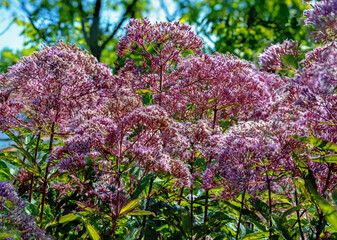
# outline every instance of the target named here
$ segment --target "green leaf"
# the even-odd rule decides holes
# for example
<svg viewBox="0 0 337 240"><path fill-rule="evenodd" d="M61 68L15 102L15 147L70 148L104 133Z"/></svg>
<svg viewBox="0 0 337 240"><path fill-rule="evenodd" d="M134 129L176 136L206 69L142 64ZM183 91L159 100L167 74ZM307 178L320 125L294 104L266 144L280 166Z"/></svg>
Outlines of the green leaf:
<svg viewBox="0 0 337 240"><path fill-rule="evenodd" d="M2 151L4 152L0 152L0 159L1 159L6 162L12 165L20 168L24 168L25 169L31 173L35 174L36 176L40 176L40 173L35 169L31 166L26 163L20 159L14 156L13 153Z"/></svg>
<svg viewBox="0 0 337 240"><path fill-rule="evenodd" d="M61 217L57 220L54 220L52 224L53 225L59 223L64 223L73 221L81 217L72 213L68 213L70 214L67 214Z"/></svg>
<svg viewBox="0 0 337 240"><path fill-rule="evenodd" d="M286 57L289 64L292 69L296 69L298 68L298 64L296 59L295 58L292 54L286 54Z"/></svg>
<svg viewBox="0 0 337 240"><path fill-rule="evenodd" d="M289 215L293 213L302 209L303 208L305 208L301 205L297 205L299 206L293 207L287 210L282 214L282 218L285 218Z"/></svg>
<svg viewBox="0 0 337 240"><path fill-rule="evenodd" d="M332 151L337 153L337 145L334 144L328 141L314 137L299 137L295 136L294 138L298 140L303 142L308 143L316 147L321 149L326 150Z"/></svg>
<svg viewBox="0 0 337 240"><path fill-rule="evenodd" d="M10 180L12 177L11 173L10 175L10 170L6 164L2 161L0 161L0 181L3 181Z"/></svg>
<svg viewBox="0 0 337 240"><path fill-rule="evenodd" d="M325 156L317 158L309 158L310 161L318 162L333 163L337 163L337 155L328 155L326 156Z"/></svg>
<svg viewBox="0 0 337 240"><path fill-rule="evenodd" d="M129 211L136 207L136 206L140 204L140 201L143 199L135 199L133 200L132 200L125 206L121 209L120 213L121 215L124 214Z"/></svg>
<svg viewBox="0 0 337 240"><path fill-rule="evenodd" d="M153 215L154 217L156 216L155 213L151 212L152 211L139 210L135 210L124 214L123 215L134 216L138 216Z"/></svg>
<svg viewBox="0 0 337 240"><path fill-rule="evenodd" d="M323 198L318 194L317 187L314 176L312 172L306 164L302 161L293 153L292 154L293 158L297 166L301 172L303 176L305 183L306 186L308 190L311 194L323 212L325 216L325 219L331 224L331 228L335 231L337 231L337 211L327 200Z"/></svg>
<svg viewBox="0 0 337 240"><path fill-rule="evenodd" d="M139 197L139 196L147 186L148 186L151 179L154 175L154 173L146 175L143 179L142 177L141 181L137 184L137 186L131 196L131 199L135 199L135 198Z"/></svg>
<svg viewBox="0 0 337 240"><path fill-rule="evenodd" d="M181 214L182 220L182 224L183 230L187 233L191 232L191 226L192 228L191 220L190 216L188 212L182 212Z"/></svg>
<svg viewBox="0 0 337 240"><path fill-rule="evenodd" d="M153 91L149 89L140 89L142 90L138 90L134 92L137 93L141 95L144 95L149 93L153 93Z"/></svg>
<svg viewBox="0 0 337 240"><path fill-rule="evenodd" d="M86 222L85 225L86 228L89 233L90 237L94 240L99 240L100 238L100 237L97 231L94 226L93 226Z"/></svg>
<svg viewBox="0 0 337 240"><path fill-rule="evenodd" d="M6 131L5 132L5 133L10 139L14 141L17 145L22 146L22 143L16 135L15 137L15 134L8 130Z"/></svg>
<svg viewBox="0 0 337 240"><path fill-rule="evenodd" d="M296 232L292 229L291 225L288 223L286 218L282 218L276 215L274 215L273 214L272 219L273 224L281 235L285 240L298 240Z"/></svg>
<svg viewBox="0 0 337 240"><path fill-rule="evenodd" d="M15 236L20 236L20 234L19 230L8 230L5 232L0 232L0 239L4 239L9 238Z"/></svg>
<svg viewBox="0 0 337 240"><path fill-rule="evenodd" d="M83 205L79 203L75 203L83 209L86 211L80 212L83 216L84 214L87 215L89 213L94 213L110 219L112 218L108 215L100 212L98 212L94 209Z"/></svg>
<svg viewBox="0 0 337 240"><path fill-rule="evenodd" d="M310 193L314 192L317 193L317 186L315 180L315 178L312 172L308 166L301 160L298 157L295 153L292 153L292 157L295 163L299 169L301 173L304 180L306 186Z"/></svg>
<svg viewBox="0 0 337 240"><path fill-rule="evenodd" d="M310 200L311 198L311 196L309 192L305 186L304 180L303 179L299 179L293 178L293 181L296 187L301 193L302 194L306 197L306 199Z"/></svg>
<svg viewBox="0 0 337 240"><path fill-rule="evenodd" d="M269 217L269 206L265 203L262 201L258 199L256 199L252 204L255 209L258 210L261 215L264 216L265 219L268 219Z"/></svg>
<svg viewBox="0 0 337 240"><path fill-rule="evenodd" d="M128 233L128 235L123 239L126 240L133 240L137 239L138 236L142 228L136 228L132 230Z"/></svg>
<svg viewBox="0 0 337 240"><path fill-rule="evenodd" d="M36 168L36 171L41 172L41 170L37 163L37 162L34 161L34 159L28 151L21 147L17 146L16 146L18 150L22 153L22 155L26 157L26 158L29 162L31 165L32 166L33 166L35 170Z"/></svg>
<svg viewBox="0 0 337 240"><path fill-rule="evenodd" d="M269 236L269 232L259 232L257 233L250 233L246 235L243 239L244 240L259 240L264 239Z"/></svg>
<svg viewBox="0 0 337 240"><path fill-rule="evenodd" d="M217 100L218 97L216 97L211 99L206 103L211 103Z"/></svg>
<svg viewBox="0 0 337 240"><path fill-rule="evenodd" d="M147 94L143 94L142 97L143 105L147 106L148 105L153 105L153 94L151 93L145 93Z"/></svg>

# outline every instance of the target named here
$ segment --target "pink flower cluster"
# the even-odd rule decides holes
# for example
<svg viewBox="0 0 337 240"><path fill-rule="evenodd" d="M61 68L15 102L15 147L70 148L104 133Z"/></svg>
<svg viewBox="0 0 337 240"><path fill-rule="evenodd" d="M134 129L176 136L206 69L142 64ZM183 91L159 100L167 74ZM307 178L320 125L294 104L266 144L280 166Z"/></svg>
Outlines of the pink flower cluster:
<svg viewBox="0 0 337 240"><path fill-rule="evenodd" d="M337 17L337 0L324 0L320 1L316 1L310 5L313 9L305 10L303 14L305 18L305 24L312 26L315 34L315 40L321 40L325 43L336 39Z"/></svg>

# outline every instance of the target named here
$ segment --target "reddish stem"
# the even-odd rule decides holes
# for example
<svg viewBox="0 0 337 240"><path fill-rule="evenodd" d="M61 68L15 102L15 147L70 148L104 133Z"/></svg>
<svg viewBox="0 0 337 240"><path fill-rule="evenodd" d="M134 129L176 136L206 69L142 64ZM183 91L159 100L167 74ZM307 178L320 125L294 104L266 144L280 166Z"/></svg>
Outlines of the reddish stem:
<svg viewBox="0 0 337 240"><path fill-rule="evenodd" d="M43 192L41 208L40 219L40 228L42 228L43 218L44 209L46 197L47 190L47 186L50 163L50 161L48 161L46 169L44 181L43 186ZM53 144L55 129L55 122L52 123L51 132L49 148L49 154L51 153L53 148Z"/></svg>

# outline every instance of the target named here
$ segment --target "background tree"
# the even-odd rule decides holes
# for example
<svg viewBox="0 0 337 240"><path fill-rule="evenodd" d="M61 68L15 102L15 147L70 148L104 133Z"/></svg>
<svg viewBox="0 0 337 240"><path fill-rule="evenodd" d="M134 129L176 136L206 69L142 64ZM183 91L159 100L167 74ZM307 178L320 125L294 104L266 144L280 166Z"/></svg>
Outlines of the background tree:
<svg viewBox="0 0 337 240"><path fill-rule="evenodd" d="M229 52L250 60L255 57L267 47L271 43L281 42L286 39L292 39L305 42L307 44L306 38L306 33L303 27L303 21L302 14L304 9L309 7L309 4L305 5L301 0L295 0L291 1L285 0L276 1L256 0L249 1L241 0L201 0L195 1L187 0L175 0L179 6L180 12L180 21L185 22L195 27L198 35L204 38L208 44L207 49L210 52Z"/></svg>
<svg viewBox="0 0 337 240"><path fill-rule="evenodd" d="M276 2L263 0L255 0L251 1L243 0L230 1L212 0L199 0L195 1L177 0L166 1L160 0L160 9L156 8L155 11L163 10L167 21L177 20L188 23L194 27L194 31L205 40L205 47L207 52L229 52L250 60L254 58L272 43L281 42L287 38L304 42L303 46L309 45L305 39L306 35L303 26L302 11L310 5L304 5L301 0L288 1L282 0ZM128 18L140 18L149 15L154 5L154 1L144 0L121 0L112 2L101 0L90 1L84 0L1 0L1 5L12 11L13 21L24 28L22 34L27 37L26 45L34 47L42 43L50 44L61 38L89 50L100 61L111 65L117 58L114 49L126 23Z"/></svg>
<svg viewBox="0 0 337 240"><path fill-rule="evenodd" d="M6 7L8 10L13 12L13 22L24 27L22 34L28 38L25 44L33 47L38 46L42 43L50 44L59 39L77 44L89 50L100 61L104 54L103 61L109 62L108 57L111 58L112 52L111 46L116 45L119 31L128 18L141 18L144 12L148 11L150 7L147 0L123 0L112 3L108 1L96 0L97 1L74 0L36 0L32 1L20 0L14 0L10 1L2 1L1 5ZM110 16L117 16L117 20L114 19ZM104 49L108 51L103 53Z"/></svg>

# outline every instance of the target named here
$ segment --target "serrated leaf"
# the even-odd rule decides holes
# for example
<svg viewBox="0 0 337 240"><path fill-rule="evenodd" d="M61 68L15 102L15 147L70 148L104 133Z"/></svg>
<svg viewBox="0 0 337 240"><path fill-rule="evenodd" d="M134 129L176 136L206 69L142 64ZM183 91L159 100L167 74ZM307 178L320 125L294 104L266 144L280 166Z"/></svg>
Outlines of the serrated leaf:
<svg viewBox="0 0 337 240"><path fill-rule="evenodd" d="M154 215L152 216L156 217L155 213L151 212L152 211L138 210L133 210L135 211L128 212L122 215L135 216L139 216Z"/></svg>
<svg viewBox="0 0 337 240"><path fill-rule="evenodd" d="M269 236L269 232L259 232L257 233L250 233L246 235L243 239L244 240L260 240L265 238Z"/></svg>
<svg viewBox="0 0 337 240"><path fill-rule="evenodd" d="M147 186L148 186L151 179L154 175L154 173L146 175L143 179L142 177L141 181L137 184L137 186L131 196L131 199L135 199L135 198L139 197L139 196Z"/></svg>
<svg viewBox="0 0 337 240"><path fill-rule="evenodd" d="M292 229L291 225L289 224L285 218L282 218L276 215L274 215L273 214L272 219L273 224L281 235L285 240L298 240L296 232Z"/></svg>
<svg viewBox="0 0 337 240"><path fill-rule="evenodd" d="M182 226L184 231L187 232L191 232L191 225L192 227L190 216L188 213L189 212L182 212L181 214L182 222Z"/></svg>
<svg viewBox="0 0 337 240"><path fill-rule="evenodd" d="M54 220L52 224L53 225L59 223L64 223L73 221L81 217L72 213L68 213L70 214L67 214L63 216L61 216L58 220Z"/></svg>
<svg viewBox="0 0 337 240"><path fill-rule="evenodd" d="M325 156L317 158L309 158L310 161L318 162L333 163L337 163L337 155L328 155L326 156Z"/></svg>
<svg viewBox="0 0 337 240"><path fill-rule="evenodd" d="M90 225L89 223L85 223L85 226L86 228L89 233L90 237L94 240L99 240L100 238L100 237L97 231L94 226Z"/></svg>
<svg viewBox="0 0 337 240"><path fill-rule="evenodd" d="M22 142L20 140L15 134L8 130L4 132L6 133L5 134L18 145L21 146L22 146Z"/></svg>
<svg viewBox="0 0 337 240"><path fill-rule="evenodd" d="M79 203L75 203L79 206L80 206L80 207L88 212L97 214L105 217L110 219L112 218L108 215L103 213L98 212L94 209L83 205ZM80 212L83 213L85 212ZM87 215L86 213L85 215Z"/></svg>
<svg viewBox="0 0 337 240"><path fill-rule="evenodd" d="M325 216L325 219L331 224L331 228L335 231L337 231L337 211L327 200L320 196L317 190L317 187L314 176L312 172L306 164L302 161L293 153L292 152L292 156L295 162L302 174L305 182L305 185L308 190L311 194L323 212Z"/></svg>
<svg viewBox="0 0 337 240"><path fill-rule="evenodd" d="M35 174L36 176L40 176L40 173L35 169L20 159L16 157L12 154L9 152L0 152L0 159L12 165L20 168L24 168L25 169L31 173Z"/></svg>
<svg viewBox="0 0 337 240"><path fill-rule="evenodd" d="M289 64L292 69L296 69L298 68L298 64L296 58L291 54L286 54L286 57Z"/></svg>
<svg viewBox="0 0 337 240"><path fill-rule="evenodd" d="M293 207L287 210L282 214L282 218L285 218L289 215L293 213L302 209L303 207L302 205L298 205L298 206Z"/></svg>
<svg viewBox="0 0 337 240"><path fill-rule="evenodd" d="M300 160L296 154L292 153L292 157L296 165L299 169L301 173L304 180L306 186L309 191L310 192L315 191L317 194L317 186L315 180L315 178L312 172L308 166L301 160Z"/></svg>
<svg viewBox="0 0 337 240"><path fill-rule="evenodd" d="M0 181L4 181L9 180L13 177L12 176L10 173L10 170L6 164L4 162L0 161Z"/></svg>
<svg viewBox="0 0 337 240"><path fill-rule="evenodd" d="M153 93L153 91L149 89L140 89L142 90L138 90L134 92L137 93L141 95L148 94L149 93Z"/></svg>
<svg viewBox="0 0 337 240"><path fill-rule="evenodd" d="M216 98L213 98L208 101L207 104L211 103L217 100L217 96Z"/></svg>
<svg viewBox="0 0 337 240"><path fill-rule="evenodd" d="M34 160L34 159L28 151L21 147L17 146L17 148L22 154L22 155L26 157L26 158L34 169L36 169L37 172L41 172L41 170L37 163Z"/></svg>
<svg viewBox="0 0 337 240"><path fill-rule="evenodd" d="M12 237L17 235L18 237L20 234L21 233L17 230L8 230L5 232L0 232L0 239L4 239Z"/></svg>
<svg viewBox="0 0 337 240"><path fill-rule="evenodd" d="M140 201L143 199L136 199L132 200L120 210L120 214L124 214L129 211L131 210L140 204Z"/></svg>
<svg viewBox="0 0 337 240"><path fill-rule="evenodd" d="M138 236L142 228L136 228L132 230L128 233L128 235L123 239L126 240L133 240L137 239Z"/></svg>
<svg viewBox="0 0 337 240"><path fill-rule="evenodd" d="M292 138L294 138L298 140L303 142L308 143L316 147L321 149L326 150L332 151L337 153L337 145L334 144L328 141L314 137L298 137L296 136Z"/></svg>
<svg viewBox="0 0 337 240"><path fill-rule="evenodd" d="M311 195L310 194L305 186L305 184L303 180L304 179L298 179L294 178L293 181L296 187L301 193L302 194L304 194L306 198L306 199L310 200L311 199Z"/></svg>

